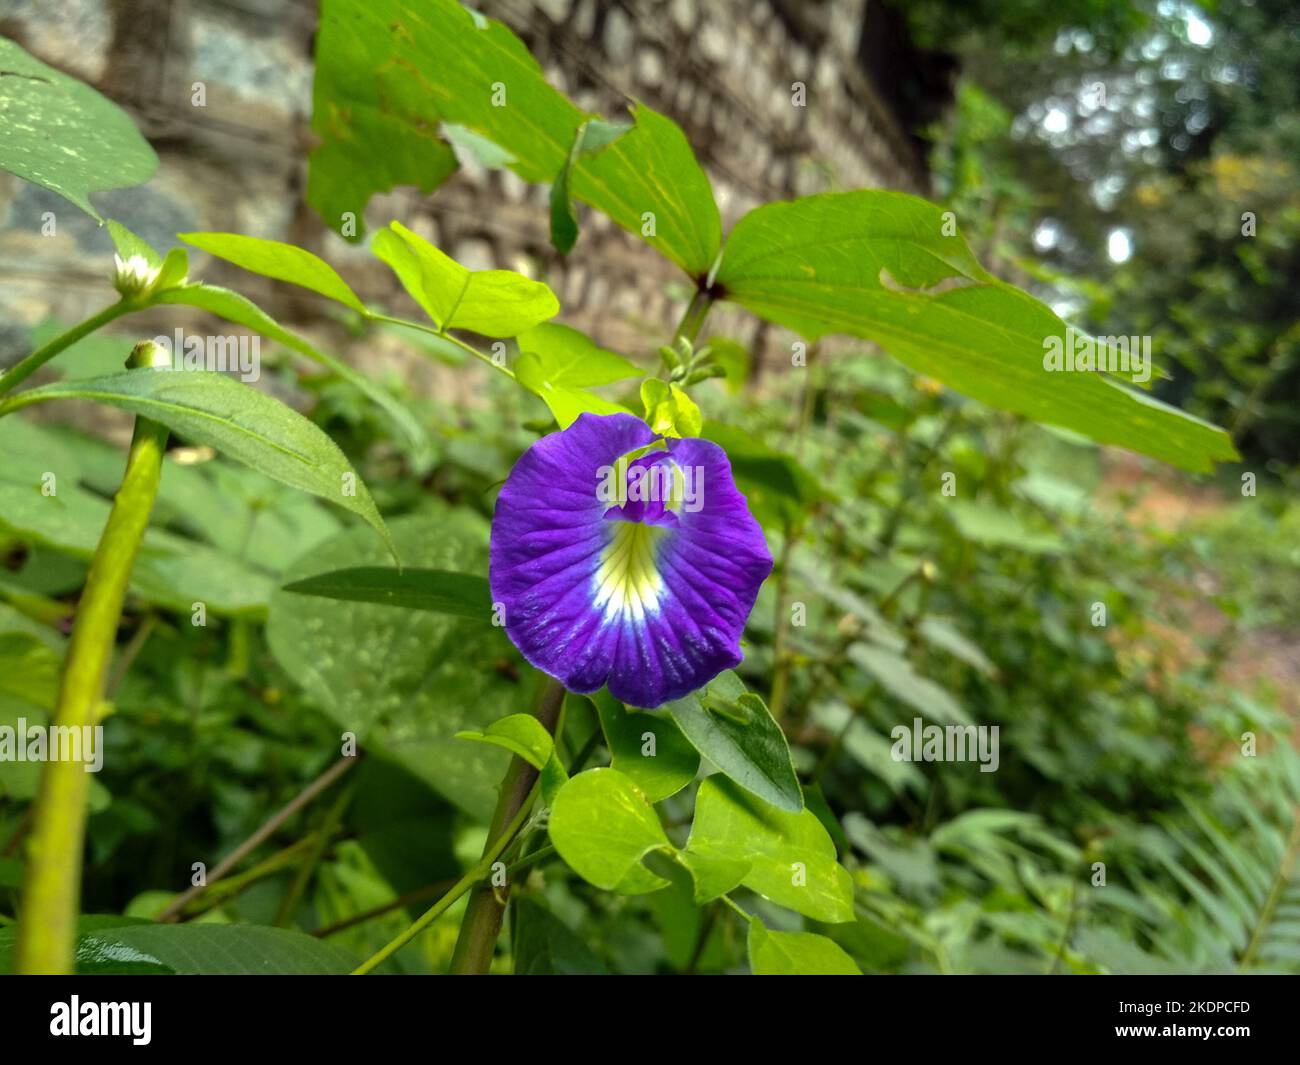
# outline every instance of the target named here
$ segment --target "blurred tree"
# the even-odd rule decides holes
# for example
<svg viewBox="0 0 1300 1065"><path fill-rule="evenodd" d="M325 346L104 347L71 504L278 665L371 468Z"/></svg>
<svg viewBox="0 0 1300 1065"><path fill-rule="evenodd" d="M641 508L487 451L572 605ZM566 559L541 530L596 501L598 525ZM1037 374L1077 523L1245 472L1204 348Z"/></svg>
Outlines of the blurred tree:
<svg viewBox="0 0 1300 1065"><path fill-rule="evenodd" d="M1036 276L1058 310L1097 333L1151 335L1156 361L1170 376L1154 385L1160 396L1204 417L1231 424L1244 455L1293 463L1299 456L1300 329L1296 328L1296 280L1300 275L1300 204L1296 180L1300 157L1300 8L1286 0L1226 0L1201 7L1178 0L1153 0L1136 4L999 5L999 17L962 38L964 82L933 159L943 190L997 264ZM921 14L946 5L922 2ZM1119 18L1121 5L1135 17Z"/></svg>

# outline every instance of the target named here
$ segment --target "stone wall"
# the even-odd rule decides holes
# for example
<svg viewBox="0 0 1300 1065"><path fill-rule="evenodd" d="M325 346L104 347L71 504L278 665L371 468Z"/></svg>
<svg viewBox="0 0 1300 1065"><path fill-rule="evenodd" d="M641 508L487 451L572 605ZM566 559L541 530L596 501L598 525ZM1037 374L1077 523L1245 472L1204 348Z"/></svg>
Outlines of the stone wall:
<svg viewBox="0 0 1300 1065"><path fill-rule="evenodd" d="M758 203L834 188L878 186L925 192L927 179L917 146L892 115L860 65L865 0L484 0L478 9L509 24L527 43L554 83L588 109L619 117L630 98L639 98L682 124L713 181L726 227ZM400 307L405 299L384 267L328 230L302 202L308 149L315 3L301 0L0 0L0 31L56 67L87 80L131 112L160 154L161 168L149 185L96 197L103 211L164 247L185 229L231 230L301 243L334 262L364 297ZM399 217L471 267L511 267L546 279L562 298L564 320L590 331L603 343L630 351L653 351L680 314L689 293L673 268L599 215L583 211L583 235L566 263L549 248L546 187L526 185L510 174L467 167L427 199L408 189L375 199L366 215L371 226ZM72 322L105 302L112 246L91 220L50 194L0 173L0 362L8 363L27 351L26 328L48 315ZM281 319L342 351L348 335L325 319L321 300L198 257L192 273L211 281L234 284ZM788 341L745 315L723 308L711 318L711 328L769 350ZM427 377L428 367L395 351L386 353L410 376ZM54 211L59 222L54 236L41 235L44 212ZM384 360L388 341L354 357ZM792 103L795 82L805 85L806 107ZM205 86L205 106L193 105L197 82ZM132 333L146 336L153 322L133 322ZM175 311L157 325L178 324Z"/></svg>

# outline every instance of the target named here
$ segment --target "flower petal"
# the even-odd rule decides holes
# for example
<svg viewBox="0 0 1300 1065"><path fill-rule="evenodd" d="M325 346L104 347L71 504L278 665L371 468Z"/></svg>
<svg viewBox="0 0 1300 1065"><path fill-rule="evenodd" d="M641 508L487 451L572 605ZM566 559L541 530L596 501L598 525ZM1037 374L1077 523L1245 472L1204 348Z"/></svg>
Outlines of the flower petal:
<svg viewBox="0 0 1300 1065"><path fill-rule="evenodd" d="M612 695L631 705L650 708L690 693L742 659L738 641L761 584L773 565L761 530L734 484L725 452L711 441L671 439L666 457L685 481L667 510L663 505L613 507L599 494L602 470L658 439L644 423L631 415L583 415L567 429L538 441L519 460L499 495L492 530L490 580L494 601L504 604L506 632L532 665L562 680L571 691L588 693L608 684Z"/></svg>

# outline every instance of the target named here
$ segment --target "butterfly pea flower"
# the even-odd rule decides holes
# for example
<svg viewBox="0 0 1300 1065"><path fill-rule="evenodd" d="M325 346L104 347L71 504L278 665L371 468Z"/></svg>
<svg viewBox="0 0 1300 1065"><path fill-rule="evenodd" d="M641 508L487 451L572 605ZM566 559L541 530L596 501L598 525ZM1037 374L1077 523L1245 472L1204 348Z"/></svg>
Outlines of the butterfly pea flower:
<svg viewBox="0 0 1300 1065"><path fill-rule="evenodd" d="M520 457L499 493L492 525L489 574L492 598L503 612L506 632L531 665L561 680L570 691L588 693L607 685L613 696L632 706L652 708L692 692L743 659L738 642L761 585L774 565L762 531L735 485L725 451L713 442L691 438L662 438L632 414L583 414L568 428L539 439Z"/></svg>

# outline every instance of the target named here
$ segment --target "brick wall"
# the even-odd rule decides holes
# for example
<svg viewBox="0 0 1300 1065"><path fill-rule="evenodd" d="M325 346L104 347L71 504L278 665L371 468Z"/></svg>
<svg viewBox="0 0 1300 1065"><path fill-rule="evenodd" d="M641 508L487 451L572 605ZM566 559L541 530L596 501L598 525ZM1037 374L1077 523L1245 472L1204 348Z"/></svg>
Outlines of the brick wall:
<svg viewBox="0 0 1300 1065"><path fill-rule="evenodd" d="M681 123L711 176L726 227L757 203L834 188L878 186L925 192L927 180L916 144L899 125L860 66L865 0L484 0L478 9L505 22L523 37L553 82L584 107L619 117L629 97L639 98ZM364 296L399 307L406 301L385 268L326 229L302 201L308 150L315 4L304 0L0 0L0 30L45 61L89 81L132 113L161 156L160 170L147 186L97 196L101 209L160 245L184 229L232 230L301 243L333 261ZM549 248L546 187L526 186L512 174L465 169L427 199L405 189L373 201L366 217L372 226L399 217L471 267L506 266L545 278L562 298L564 320L592 332L601 342L630 351L651 350L664 339L689 296L670 265L597 214L584 211L582 236L567 263ZM26 328L49 315L71 322L106 302L112 246L91 220L50 194L0 173L0 363L26 353ZM234 284L283 320L353 359L397 366L418 383L434 371L387 340L350 353L347 335L323 317L322 301L198 257L193 273L211 281ZM740 313L721 308L711 319L712 328L771 351L789 340ZM45 211L58 217L55 236L40 234ZM791 103L794 82L806 85L806 107ZM205 84L206 107L192 105L194 82ZM150 335L153 321L132 321L133 335ZM179 323L171 310L157 326Z"/></svg>

